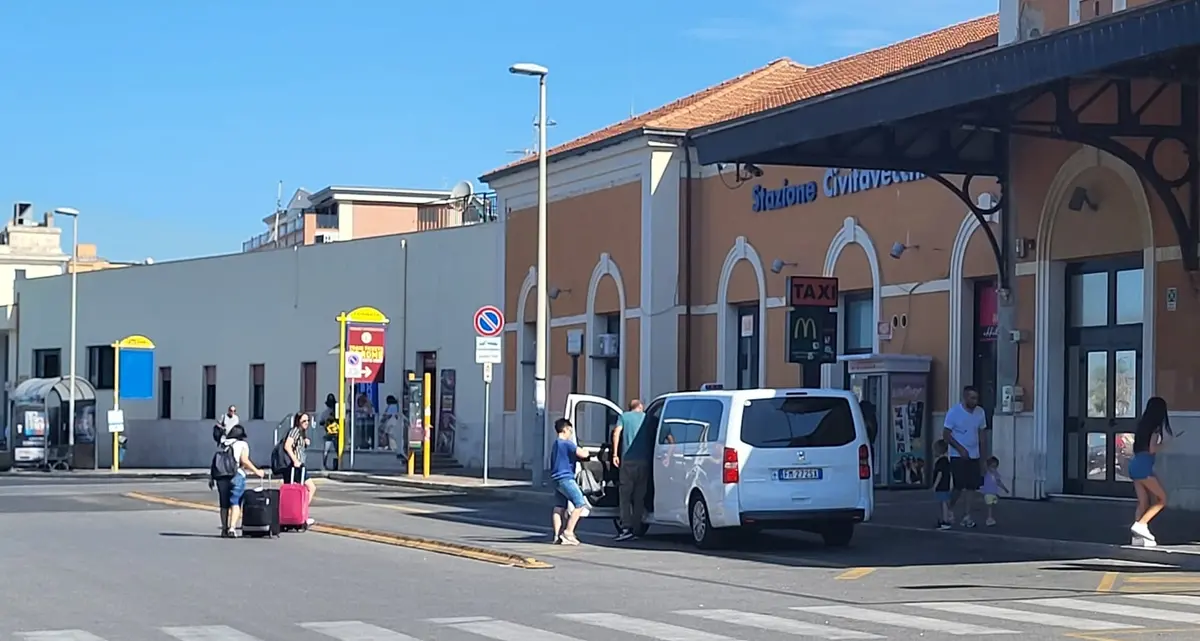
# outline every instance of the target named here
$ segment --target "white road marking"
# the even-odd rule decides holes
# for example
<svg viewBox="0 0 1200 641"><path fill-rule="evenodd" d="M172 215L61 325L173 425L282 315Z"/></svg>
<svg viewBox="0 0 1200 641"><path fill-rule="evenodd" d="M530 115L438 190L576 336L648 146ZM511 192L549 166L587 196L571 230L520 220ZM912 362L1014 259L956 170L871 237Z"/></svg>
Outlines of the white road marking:
<svg viewBox="0 0 1200 641"><path fill-rule="evenodd" d="M486 619L470 622L452 624L450 627L500 641L579 641L578 639L550 631L543 630L506 621Z"/></svg>
<svg viewBox="0 0 1200 641"><path fill-rule="evenodd" d="M215 625L211 626L200 626L168 627L160 628L163 632L181 641L261 641L255 637L230 627L222 625Z"/></svg>
<svg viewBox="0 0 1200 641"><path fill-rule="evenodd" d="M734 641L731 637L650 620L609 613L585 613L581 614L560 614L559 617L578 623L582 623L634 635L648 637L662 641Z"/></svg>
<svg viewBox="0 0 1200 641"><path fill-rule="evenodd" d="M1010 609L972 603L952 602L909 603L910 606L950 613L1036 624L1082 631L1094 631L1128 629L1137 629L1143 626L1036 612Z"/></svg>
<svg viewBox="0 0 1200 641"><path fill-rule="evenodd" d="M448 625L473 622L490 621L492 617L472 616L468 616L464 617L452 617L427 619L426 621L436 624Z"/></svg>
<svg viewBox="0 0 1200 641"><path fill-rule="evenodd" d="M878 610L867 609L854 606L820 606L816 607L792 607L793 610L880 624L928 631L960 636L981 635L1019 634L1015 631L992 628L970 624L912 615L901 614Z"/></svg>
<svg viewBox="0 0 1200 641"><path fill-rule="evenodd" d="M725 609L677 610L678 615L701 618L728 624L744 626L781 633L833 640L866 639L880 639L885 637L874 634L810 623L782 617Z"/></svg>
<svg viewBox="0 0 1200 641"><path fill-rule="evenodd" d="M105 641L104 639L89 632L83 630L73 629L65 630L49 630L22 632L17 632L16 636L20 637L28 641Z"/></svg>
<svg viewBox="0 0 1200 641"><path fill-rule="evenodd" d="M385 628L358 621L338 621L334 622L321 622L299 623L300 627L329 636L340 641L420 641L413 637Z"/></svg>
<svg viewBox="0 0 1200 641"><path fill-rule="evenodd" d="M1166 604L1170 604L1190 606L1200 610L1200 597L1183 595L1167 594L1123 594L1122 597Z"/></svg>
<svg viewBox="0 0 1200 641"><path fill-rule="evenodd" d="M1019 601L1022 603L1050 607L1054 607L1094 613L1102 612L1106 615L1112 615L1200 625L1200 614L1127 605L1111 601L1095 602L1071 598L1050 598Z"/></svg>

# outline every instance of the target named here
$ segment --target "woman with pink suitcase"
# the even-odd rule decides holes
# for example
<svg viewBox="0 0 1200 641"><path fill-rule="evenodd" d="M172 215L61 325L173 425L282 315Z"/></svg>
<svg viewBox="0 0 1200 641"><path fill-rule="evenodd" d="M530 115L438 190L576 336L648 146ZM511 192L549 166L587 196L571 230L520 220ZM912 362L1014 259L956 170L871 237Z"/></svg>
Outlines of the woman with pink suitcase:
<svg viewBox="0 0 1200 641"><path fill-rule="evenodd" d="M310 426L310 419L307 414L300 412L294 416L292 427L277 447L281 449L286 467L279 471L281 482L279 503L280 515L280 527L284 530L305 530L315 522L309 515L310 504L315 493L315 484L312 479L307 477L305 463L307 447L310 443L307 433Z"/></svg>

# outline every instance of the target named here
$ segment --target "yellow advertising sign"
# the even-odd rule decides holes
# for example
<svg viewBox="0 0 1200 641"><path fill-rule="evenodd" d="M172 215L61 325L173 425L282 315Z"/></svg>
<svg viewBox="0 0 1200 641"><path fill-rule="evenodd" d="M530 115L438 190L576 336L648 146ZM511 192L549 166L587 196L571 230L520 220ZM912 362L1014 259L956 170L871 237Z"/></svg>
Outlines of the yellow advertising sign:
<svg viewBox="0 0 1200 641"><path fill-rule="evenodd" d="M122 339L115 344L115 347L122 349L154 349L155 345L150 339L142 335L131 335Z"/></svg>
<svg viewBox="0 0 1200 641"><path fill-rule="evenodd" d="M389 320L380 310L372 307L365 306L359 307L349 312L345 317L346 321L357 323L388 324Z"/></svg>

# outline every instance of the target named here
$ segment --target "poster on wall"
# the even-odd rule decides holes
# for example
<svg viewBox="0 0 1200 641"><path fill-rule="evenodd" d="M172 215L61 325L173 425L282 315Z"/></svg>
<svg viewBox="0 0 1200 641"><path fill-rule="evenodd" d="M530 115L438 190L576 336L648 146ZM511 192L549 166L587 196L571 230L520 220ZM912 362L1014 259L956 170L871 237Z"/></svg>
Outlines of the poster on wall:
<svg viewBox="0 0 1200 641"><path fill-rule="evenodd" d="M75 444L95 444L95 407L90 406L77 406L76 412L75 431Z"/></svg>
<svg viewBox="0 0 1200 641"><path fill-rule="evenodd" d="M455 408L456 396L456 369L442 369L441 374L439 392L439 412L434 452L453 457L455 445L456 429L457 429Z"/></svg>
<svg viewBox="0 0 1200 641"><path fill-rule="evenodd" d="M922 486L926 484L928 427L926 423L927 392L925 375L891 374L889 396L890 406L891 460L892 464L891 475L892 484L900 486Z"/></svg>

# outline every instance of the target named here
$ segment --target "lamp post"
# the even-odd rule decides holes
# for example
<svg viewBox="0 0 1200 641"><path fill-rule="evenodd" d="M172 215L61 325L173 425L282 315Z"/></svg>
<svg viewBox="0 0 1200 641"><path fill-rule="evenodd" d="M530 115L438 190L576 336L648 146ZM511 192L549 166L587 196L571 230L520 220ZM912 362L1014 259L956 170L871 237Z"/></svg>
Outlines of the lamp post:
<svg viewBox="0 0 1200 641"><path fill-rule="evenodd" d="M64 207L55 209L55 214L72 217L72 253L70 266L71 276L69 348L69 374L70 380L68 428L68 436L69 454L73 462L75 441L76 399L77 394L76 375L77 347L77 293L78 221L79 211L73 208ZM96 452L93 452L94 469L98 469L98 457Z"/></svg>
<svg viewBox="0 0 1200 641"><path fill-rule="evenodd" d="M508 68L511 74L538 77L539 91L538 136L538 204L536 290L536 327L534 388L535 420L539 434L536 440L536 463L533 469L533 485L540 486L544 481L547 430L546 421L546 391L548 340L547 243L547 204L546 115L546 77L549 71L546 67L531 63L518 63Z"/></svg>

